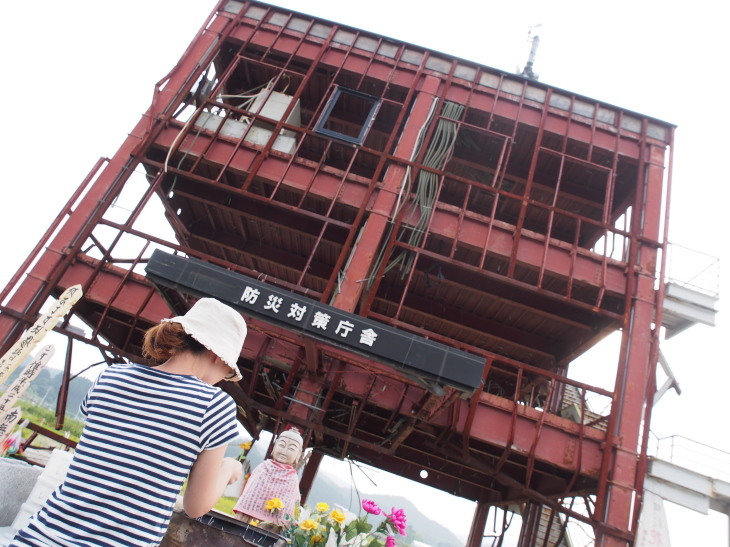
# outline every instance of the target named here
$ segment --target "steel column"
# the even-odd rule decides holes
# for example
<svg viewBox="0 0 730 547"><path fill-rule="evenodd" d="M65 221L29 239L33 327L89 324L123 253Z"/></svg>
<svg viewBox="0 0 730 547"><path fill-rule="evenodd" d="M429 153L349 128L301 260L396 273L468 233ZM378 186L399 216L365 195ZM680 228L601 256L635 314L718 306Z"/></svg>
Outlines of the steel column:
<svg viewBox="0 0 730 547"><path fill-rule="evenodd" d="M488 504L481 502L477 502L468 538L465 547L481 547L482 545L485 527L486 525L490 507Z"/></svg>
<svg viewBox="0 0 730 547"><path fill-rule="evenodd" d="M377 256L383 234L387 233L387 226L397 205L399 191L403 183L407 171L404 165L395 164L390 166L384 177L383 186L377 196L371 213L354 248L346 276L338 293L331 304L346 311L354 311L363 289L362 280L367 277ZM408 161L416 148L419 134L428 119L430 109L439 86L439 80L431 76L425 76L420 90L417 95L414 106L403 130L395 155Z"/></svg>
<svg viewBox="0 0 730 547"><path fill-rule="evenodd" d="M648 383L654 367L651 362L652 348L659 331L653 324L657 304L654 286L656 273L657 246L647 242L658 240L661 216L661 206L664 171L664 148L647 145L642 184L637 189L632 233L638 236L633 242L637 246L634 276L630 307L626 312L624 328L624 352L617 377L615 391L616 409L614 413L615 421L611 430L613 444L605 498L602 518L607 525L630 531L632 520L632 510L638 501L635 497L637 479L636 475L640 456L640 436ZM597 545L604 547L628 546L628 541L603 533L597 533Z"/></svg>

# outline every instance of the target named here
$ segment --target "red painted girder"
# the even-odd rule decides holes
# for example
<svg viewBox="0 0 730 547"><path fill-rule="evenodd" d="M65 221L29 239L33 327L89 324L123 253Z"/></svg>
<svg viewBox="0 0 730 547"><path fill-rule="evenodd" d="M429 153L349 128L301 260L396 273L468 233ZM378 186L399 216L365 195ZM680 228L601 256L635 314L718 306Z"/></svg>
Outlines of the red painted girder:
<svg viewBox="0 0 730 547"><path fill-rule="evenodd" d="M600 148L611 151L617 147L616 127L598 122L593 126L583 118L579 121L571 119L567 111L549 107L547 115L543 114L541 104L527 101L520 105L520 97L503 94L496 101L494 89L481 87L479 92L468 94L470 107L497 115L533 127L539 127L544 118L544 130L551 132L579 142L588 143ZM618 141L618 152L622 156L638 160L640 154L640 136L624 131ZM445 92L445 98L463 104L467 97L465 89L452 86Z"/></svg>
<svg viewBox="0 0 730 547"><path fill-rule="evenodd" d="M601 257L584 254L571 255L570 246L556 241L551 241L546 257L545 270L566 278L571 269L571 261L575 261L572 267L574 281L605 287L609 293L623 294L625 289L624 264L609 260L602 283L603 271ZM489 235L489 251L507 259L511 258L513 234L512 227L495 221L489 233L489 224L465 216L460 228L458 214L439 208L434 213L431 222L431 231L451 239L459 235L461 242L479 249L483 248ZM330 200L336 196L343 203L358 208L368 196L368 189L362 184L345 181L342 191L337 193L341 183L339 178L320 171L309 189L312 193ZM259 175L269 180L278 181L283 175L286 185L305 192L314 172L309 166L294 164L286 171L287 161L271 156L260 166ZM516 259L537 269L541 268L544 252L544 242L539 235L524 232L517 251ZM203 134L196 141L189 153L195 156L206 152L206 159L218 163L226 162L234 148L233 144L218 138L209 148L209 138ZM236 153L230 167L245 171L253 160L257 152L241 147ZM178 129L167 129L161 133L158 144L168 148L177 135ZM385 212L389 207L378 203L378 211Z"/></svg>
<svg viewBox="0 0 730 547"><path fill-rule="evenodd" d="M363 363L359 365L347 363L341 377L341 388L354 395L365 396L369 389L371 402L381 407L409 415L412 409L407 405L403 407L402 384L408 382L391 368L380 363ZM556 416L546 415L541 438L534 453L537 458L570 470L576 469L576 439L581 426ZM471 437L498 446L507 446L514 402L483 393L475 414L474 425L471 429ZM154 323L169 315L169 308L158 294L149 295L154 290L141 275L131 274L111 307ZM513 449L526 454L534 442L540 412L518 404ZM116 268L107 268L101 270L83 297L104 305L109 302L109 295L118 289L124 270ZM586 428L580 468L582 473L591 475L598 466L598 444L602 439L601 433L591 428ZM92 266L78 260L66 273L62 279L63 287L79 283L88 284L94 271ZM294 343L288 349L280 343L275 361L291 363L297 357L298 349ZM250 358L254 356L259 341L263 343L263 334L259 340L252 327L252 336L245 345L244 352ZM464 417L456 426L458 431L463 431L468 410L468 402L459 400L455 403L463 407L459 415ZM312 381L311 391L322 389L330 379L328 375ZM378 375L376 387L371 387L371 374L363 374L363 367ZM436 426L449 427L444 416L433 421ZM325 344L315 344L332 353L339 353ZM150 300L144 310L138 310L138 303Z"/></svg>
<svg viewBox="0 0 730 547"><path fill-rule="evenodd" d="M547 413L543 415L542 411L490 394L482 393L475 413L474 424L471 429L471 438L481 440L526 455L534 450L534 456L539 461L551 463L561 468L571 471L578 471L583 475L597 477L599 471L602 452L601 445L605 440L605 433L597 429L579 424L556 415ZM462 432L467 416L468 401L459 401L463 408L455 429ZM539 429L538 422L543 419L537 444L533 447ZM513 424L513 414L516 406L516 418ZM512 446L508 446L509 438L512 437ZM513 437L510 430L514 425Z"/></svg>
<svg viewBox="0 0 730 547"><path fill-rule="evenodd" d="M139 318L152 324L170 316L171 310L153 286L142 276L138 274L129 275L114 301L110 302L111 296L118 290L126 269L105 267L94 276L96 261L77 260L64 274L59 283L59 289L63 290L77 283L88 286L83 298L87 300ZM392 368L381 363L371 362L365 358L318 341L307 338L299 333L248 317L249 333L241 355L253 362L258 356L258 352L269 336L275 338L278 343L269 345L266 355L266 362L288 365L301 358L300 347L309 346L310 350L324 351L338 358L351 363L358 363L348 371L361 377L363 372L377 374L380 381L394 388L404 382L411 383ZM323 386L334 377L327 375L314 380L317 384ZM148 302L141 310L139 304Z"/></svg>
<svg viewBox="0 0 730 547"><path fill-rule="evenodd" d="M542 105L533 101L522 101L519 96L502 93L495 102L497 89L464 81L462 85L452 85L445 90L443 98L486 112L537 128L542 124ZM392 70L395 60L379 56L372 62L373 53L355 48L351 51L346 48L338 49L336 43L321 57L321 64L361 74L367 70L367 76L407 88L418 85L415 79L417 65L401 62L393 74ZM616 146L616 127L602 123L581 122L571 119L567 111L550 107L544 123L545 130L566 136L572 140L587 143L612 151ZM281 27L264 25L256 29L240 24L233 34L236 38L267 46L271 45L276 37L274 50L309 60L317 59L323 46L310 43L302 44L299 36L290 36L285 33L281 34ZM622 137L619 142L619 155L639 159L640 149L639 136L622 129ZM446 56L438 56L446 63L464 63L458 59L449 60ZM433 76L446 80L448 74L432 72ZM415 50L426 55L434 55L426 50ZM618 113L619 109L606 105L605 107ZM502 75L495 71L493 75L497 77Z"/></svg>
<svg viewBox="0 0 730 547"><path fill-rule="evenodd" d="M604 288L607 292L615 294L624 294L626 285L625 264L609 260L605 270L605 278L601 256L584 253L572 255L570 245L551 239L545 259L545 270L553 274L566 278L571 274L572 280ZM493 222L491 226L487 223L465 216L459 227L459 215L455 212L436 207L431 220L430 231L449 239L459 236L461 243L479 249L487 247L489 253L499 255L507 260L511 260L514 227L497 221ZM537 270L542 266L545 253L545 236L523 231L515 258L518 262L532 267Z"/></svg>
<svg viewBox="0 0 730 547"><path fill-rule="evenodd" d="M127 270L106 266L94 276L96 263L76 260L64 273L57 285L63 290L76 284L81 284L85 290L82 298L133 316L138 316L144 320L154 324L170 316L170 308L155 289L143 276L133 273L129 275ZM116 298L111 302L111 295L117 291L125 275L127 276ZM145 306L140 309L141 303Z"/></svg>
<svg viewBox="0 0 730 547"><path fill-rule="evenodd" d="M540 438L534 452L536 459L572 471L578 469L582 475L595 476L600 460L600 445L604 434L591 428L585 428L583 445L580 450L577 445L581 426L557 416L546 415ZM359 363L346 362L340 378L340 389L354 395L364 397L370 392L369 401L385 409L409 415L412 409L408 403L404 406L402 385L411 383L390 367L379 363L364 362L364 358L352 355L318 342L315 345L336 356L363 361ZM507 447L515 402L483 393L475 412L474 424L471 428L470 437L496 446ZM111 307L154 323L169 315L168 307L159 295L153 294L144 310L137 309L138 302L144 302L154 289L139 275L131 275ZM534 443L540 411L517 404L512 450L527 454ZM125 272L120 269L105 269L100 271L84 297L104 305L108 302L109 294L117 290L121 277ZM63 285L89 281L93 267L78 260L62 279ZM254 322L250 338L244 348L244 355L252 359L263 336L254 331L258 322ZM292 344L287 352L286 346L279 348L278 360L291 363L297 356L298 348ZM328 371L323 377L310 379L309 391L323 390L331 379ZM463 432L469 401L458 400L454 403L462 407L458 414L463 417L455 426L457 432ZM450 427L447 416L441 414L431 422L437 426ZM371 373L377 375L376 385L372 386ZM421 388L413 386L414 391L424 392ZM420 398L414 396L411 400L416 401Z"/></svg>
<svg viewBox="0 0 730 547"><path fill-rule="evenodd" d="M355 181L353 176L349 175L343 184L341 177L332 174L325 170L317 171L314 180L315 168L302 162L295 162L289 165L289 158L281 158L272 153L260 166L257 176L273 182L281 182L286 186L330 200L337 196L339 201L358 209L363 202L369 198L369 181ZM206 161L225 166L230 159L229 169L233 171L249 172L256 158L261 152L248 145L240 147L236 150L236 143L220 136L212 142L212 134L202 131L195 138L193 143L189 134L177 149L195 157L205 154ZM173 122L159 134L156 144L168 151L182 128L182 124Z"/></svg>
<svg viewBox="0 0 730 547"><path fill-rule="evenodd" d="M393 209L396 203L398 192L403 182L406 171L404 166L394 163L389 166L383 178L382 191L378 192L370 215L354 248L352 256L347 268L347 272L339 291L332 302L334 306L353 313L360 299L364 284L362 280L366 278L381 248L387 225L393 214ZM435 94L438 89L438 80L428 76L424 81L424 86L418 93L410 115L399 140L394 156L409 160L418 143L418 137L428 118Z"/></svg>
<svg viewBox="0 0 730 547"><path fill-rule="evenodd" d="M475 508L473 519L466 545L466 547L481 547L483 543L485 529L490 506L485 503L477 502Z"/></svg>
<svg viewBox="0 0 730 547"><path fill-rule="evenodd" d="M65 273L58 286L62 290L77 283L88 284L88 288L82 298L102 306L109 306L117 311L125 313L152 324L158 323L161 319L170 317L172 312L164 300L142 275L134 274L128 276L117 298L110 302L111 296L117 290L126 270L118 268L105 268L99 271L93 279L94 261L87 262L78 259ZM248 319L250 329L241 355L253 362L257 357L259 348L265 343L267 335L255 329L257 323ZM279 341L267 353L267 357L276 362L292 363L297 357L300 346ZM147 302L141 310L138 305Z"/></svg>
<svg viewBox="0 0 730 547"><path fill-rule="evenodd" d="M332 47L322 57L321 64L326 66L337 67L343 66L346 70L357 71L361 75L366 69L368 77L374 77L405 88L415 86L415 74L419 66L403 62L395 73L391 74L393 65L395 61L386 57L377 57L371 63L372 53L354 48L348 57L346 47L339 48L335 41ZM288 54L295 54L299 58L312 61L318 58L321 52L322 45L310 42L301 42L300 36L281 33L281 27L268 25L263 25L255 30L252 26L239 25L232 34L233 39L264 45L270 44L274 34L278 36L274 50Z"/></svg>
<svg viewBox="0 0 730 547"><path fill-rule="evenodd" d="M544 418L539 441L534 448L534 456L539 461L549 463L569 471L578 471L585 476L597 477L602 454L601 443L605 441L605 434L597 429L581 425L555 415L547 414ZM534 444L542 412L490 394L482 394L475 411L473 424L469 433L471 439L512 450L524 455L529 454ZM370 400L383 408L399 411L402 415L411 416L412 403L407 403L398 385L379 378L371 392ZM368 385L368 377L356 373L356 369L349 364L342 375L342 388L355 396L364 396ZM464 433L470 402L459 399L453 403L461 408L455 414L461 417L456 424L449 424L447 412L438 416L430 423L440 427L454 427L454 433ZM581 435L583 436L582 446L578 446ZM513 443L509 444L509 438L513 436ZM513 424L515 432L511 435Z"/></svg>
<svg viewBox="0 0 730 547"><path fill-rule="evenodd" d="M653 326L656 309L662 307L654 291L657 249L644 243L637 254L639 271L634 279L631 303L631 309L627 311L622 342L622 361L619 366L616 382L614 407L618 418L608 423L619 443L611 455L608 489L605 508L603 499L599 496L597 510L605 509L605 521L610 525L628 530L633 520L631 509L635 503L641 503L640 492L636 487L644 480L636 475L642 448L641 437L643 419L650 420L650 413L644 413L644 406L647 400L651 376L655 372L657 355L653 351L658 343L658 332ZM633 218L633 230L653 242L659 235L662 212L663 187L665 174L664 165L664 146L647 147L643 193L639 191L639 196L643 196L643 203L636 203L635 207L642 210L643 215ZM598 538L597 545L606 546L625 546L626 542L617 537L606 536ZM645 424L645 431L649 431L649 424Z"/></svg>

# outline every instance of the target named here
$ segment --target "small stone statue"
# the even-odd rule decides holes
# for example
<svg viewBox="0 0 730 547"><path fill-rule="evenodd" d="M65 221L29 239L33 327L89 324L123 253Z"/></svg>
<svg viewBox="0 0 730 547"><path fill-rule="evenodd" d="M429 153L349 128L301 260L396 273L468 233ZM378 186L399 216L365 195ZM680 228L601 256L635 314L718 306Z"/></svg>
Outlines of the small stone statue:
<svg viewBox="0 0 730 547"><path fill-rule="evenodd" d="M290 428L279 434L275 441L272 449L271 458L264 461L255 468L244 486L243 491L233 509L237 519L247 522L255 519L261 522L272 522L277 527L284 525L286 516L293 517L296 504L300 502L299 478L297 472L298 464L303 452L303 439L297 428ZM266 502L275 498L281 501L281 507L272 511L266 508ZM278 532L276 528L268 528Z"/></svg>

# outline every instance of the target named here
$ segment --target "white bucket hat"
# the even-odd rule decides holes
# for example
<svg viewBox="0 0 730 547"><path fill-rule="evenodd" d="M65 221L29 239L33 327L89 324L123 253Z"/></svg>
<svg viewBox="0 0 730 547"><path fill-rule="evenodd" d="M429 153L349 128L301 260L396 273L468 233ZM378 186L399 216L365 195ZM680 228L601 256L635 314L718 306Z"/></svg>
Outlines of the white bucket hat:
<svg viewBox="0 0 730 547"><path fill-rule="evenodd" d="M237 364L247 333L246 323L242 316L234 309L213 298L200 298L185 315L162 320L165 322L173 322L182 325L186 333L192 337L224 361L234 372L235 376L224 379L239 381L242 377Z"/></svg>

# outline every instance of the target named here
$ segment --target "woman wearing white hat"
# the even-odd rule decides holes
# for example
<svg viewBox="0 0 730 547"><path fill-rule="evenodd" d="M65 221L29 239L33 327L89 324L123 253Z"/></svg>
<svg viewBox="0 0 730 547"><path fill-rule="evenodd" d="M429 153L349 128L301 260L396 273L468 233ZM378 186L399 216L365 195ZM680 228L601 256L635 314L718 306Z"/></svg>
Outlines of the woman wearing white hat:
<svg viewBox="0 0 730 547"><path fill-rule="evenodd" d="M240 477L242 465L234 459L224 457L227 444L237 436L236 406L232 398L214 385L222 380L241 380L237 363L247 332L246 323L237 311L212 298L202 298L185 315L166 320L148 330L143 343L143 354L158 365L151 367L134 364L112 365L101 374L80 407L88 418L65 480L28 524L18 531L10 546L56 546L64 545L107 546L156 546L161 542L168 526L174 503L184 481L188 479L183 505L188 516L198 517L210 510L226 486Z"/></svg>

